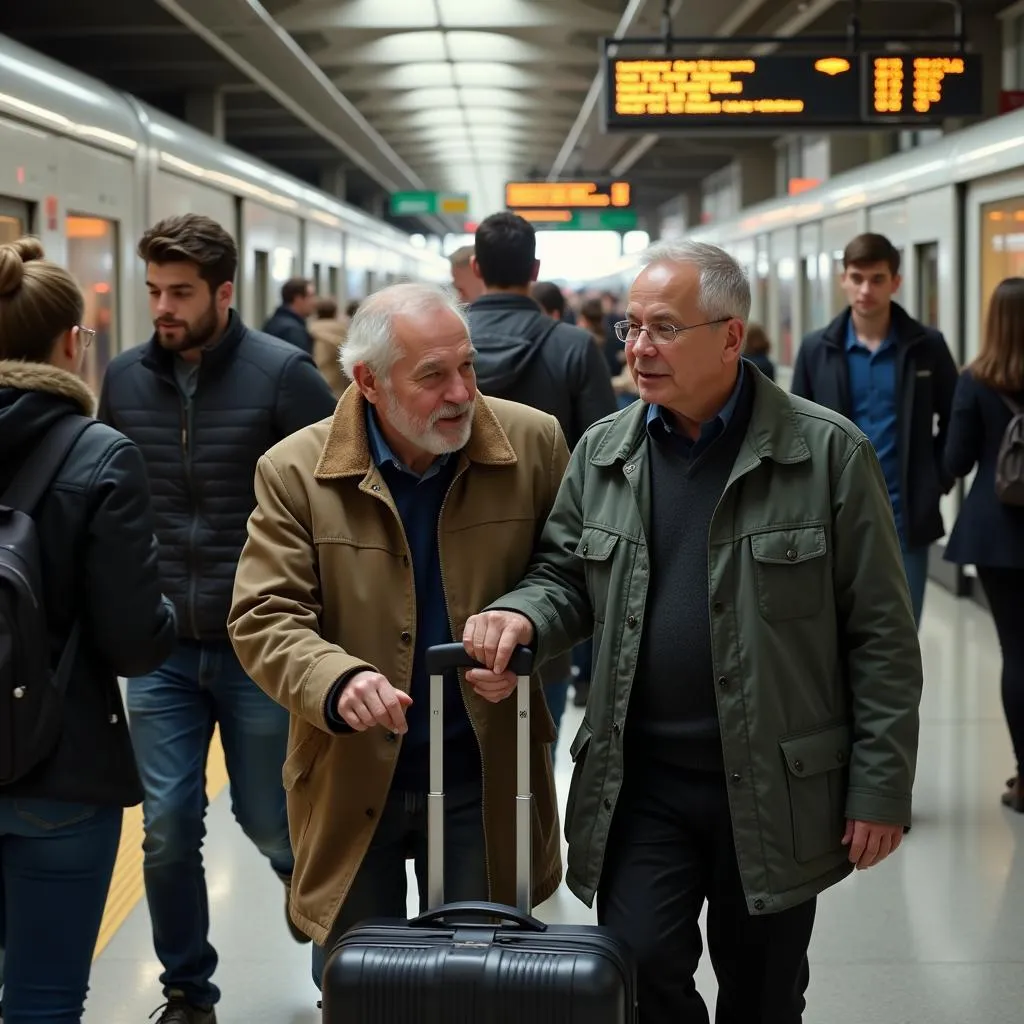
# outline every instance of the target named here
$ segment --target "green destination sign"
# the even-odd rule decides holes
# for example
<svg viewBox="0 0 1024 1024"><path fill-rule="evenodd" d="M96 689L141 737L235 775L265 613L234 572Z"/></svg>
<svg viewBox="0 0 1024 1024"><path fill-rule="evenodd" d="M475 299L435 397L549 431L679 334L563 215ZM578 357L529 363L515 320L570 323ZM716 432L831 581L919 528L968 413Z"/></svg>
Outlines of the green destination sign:
<svg viewBox="0 0 1024 1024"><path fill-rule="evenodd" d="M390 211L392 216L454 215L464 215L468 213L469 204L468 195L421 191L393 193L390 198Z"/></svg>

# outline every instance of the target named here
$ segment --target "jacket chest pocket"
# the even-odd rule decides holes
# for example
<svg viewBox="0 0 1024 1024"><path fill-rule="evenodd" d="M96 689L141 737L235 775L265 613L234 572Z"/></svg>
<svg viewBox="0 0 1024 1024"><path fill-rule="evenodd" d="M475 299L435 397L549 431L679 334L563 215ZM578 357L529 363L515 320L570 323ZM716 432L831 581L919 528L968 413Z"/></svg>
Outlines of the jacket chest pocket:
<svg viewBox="0 0 1024 1024"><path fill-rule="evenodd" d="M756 569L756 583L761 614L767 621L782 621L812 616L822 608L828 564L825 528L821 525L769 531L752 536L750 542Z"/></svg>
<svg viewBox="0 0 1024 1024"><path fill-rule="evenodd" d="M619 539L618 535L599 528L585 527L574 554L583 561L588 592L590 596L595 622L602 622L606 620L608 599L613 568L613 553Z"/></svg>

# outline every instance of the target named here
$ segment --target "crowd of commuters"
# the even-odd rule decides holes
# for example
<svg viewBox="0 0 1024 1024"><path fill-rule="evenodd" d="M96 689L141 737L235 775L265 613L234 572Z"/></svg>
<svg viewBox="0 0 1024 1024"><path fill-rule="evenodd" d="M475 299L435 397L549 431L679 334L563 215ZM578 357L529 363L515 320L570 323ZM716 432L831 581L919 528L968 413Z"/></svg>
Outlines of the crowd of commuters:
<svg viewBox="0 0 1024 1024"><path fill-rule="evenodd" d="M31 629L0 649L0 681L19 671L38 720L0 760L0 933L4 1024L79 1022L126 807L143 804L145 889L163 995L158 1024L214 1024L220 999L203 862L206 756L216 727L224 747L235 819L266 862L295 942L308 943L317 987L333 943L359 919L405 916L406 860L414 860L421 905L426 900L428 700L425 650L460 641L481 667L444 677L446 897L515 903L515 707L508 658L516 642L537 650L531 742L533 902L549 897L564 878L552 757L570 688L587 713L572 743L565 883L628 947L637 964L641 1024L707 1024L708 1012L694 982L704 904L721 1024L801 1021L809 975L807 953L821 892L897 852L910 825L922 675L918 634L931 549L944 532L939 504L957 480L977 471L945 556L977 567L1004 653L1002 696L1017 763L1001 801L1024 814L1024 649L1017 621L1024 583L1024 280L1005 280L993 294L980 356L959 373L944 338L898 306L900 254L882 235L860 235L846 247L842 280L849 307L800 345L790 392L776 386L770 339L750 318L750 283L734 259L717 247L685 242L652 246L627 296L573 291L540 278L533 227L506 211L482 221L472 244L451 254L452 288L394 284L345 309L302 277L284 283L280 306L258 332L235 309L236 242L218 223L197 214L160 221L139 240L154 333L110 363L97 400L78 376L91 338L79 285L30 238L0 247L0 569L22 559L0 594L0 618L34 625L42 641L29 658ZM11 701L0 705L3 735L13 735ZM61 696L39 704L39 680Z"/></svg>

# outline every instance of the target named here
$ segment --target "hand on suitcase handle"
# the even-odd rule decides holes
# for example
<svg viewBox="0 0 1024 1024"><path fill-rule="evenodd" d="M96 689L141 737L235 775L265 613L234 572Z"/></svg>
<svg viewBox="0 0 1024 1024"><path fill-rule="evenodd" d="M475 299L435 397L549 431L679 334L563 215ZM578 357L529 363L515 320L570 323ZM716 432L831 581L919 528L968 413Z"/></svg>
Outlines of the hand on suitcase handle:
<svg viewBox="0 0 1024 1024"><path fill-rule="evenodd" d="M534 626L527 617L515 612L498 610L479 613L469 618L464 628L463 647L467 653L497 675L502 675L507 671L516 672L516 667L512 662L513 653L521 646L530 645L534 639Z"/></svg>

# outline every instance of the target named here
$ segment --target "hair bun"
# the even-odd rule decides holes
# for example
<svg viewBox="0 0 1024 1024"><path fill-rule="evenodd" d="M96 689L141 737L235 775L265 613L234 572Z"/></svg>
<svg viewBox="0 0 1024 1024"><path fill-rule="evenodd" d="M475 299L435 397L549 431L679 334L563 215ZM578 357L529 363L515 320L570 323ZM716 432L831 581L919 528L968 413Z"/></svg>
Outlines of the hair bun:
<svg viewBox="0 0 1024 1024"><path fill-rule="evenodd" d="M11 243L0 245L0 297L7 297L16 293L21 287L24 275L24 265L31 261L43 259L45 255L42 245L38 239L28 236Z"/></svg>

